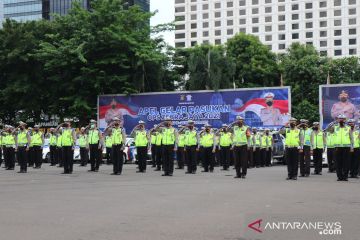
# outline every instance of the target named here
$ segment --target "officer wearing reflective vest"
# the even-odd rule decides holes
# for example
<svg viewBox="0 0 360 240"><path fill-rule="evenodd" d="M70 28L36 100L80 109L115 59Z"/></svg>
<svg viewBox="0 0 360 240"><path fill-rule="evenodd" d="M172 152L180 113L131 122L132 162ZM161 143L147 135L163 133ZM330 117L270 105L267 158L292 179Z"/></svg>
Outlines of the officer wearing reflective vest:
<svg viewBox="0 0 360 240"><path fill-rule="evenodd" d="M57 128L58 130L61 126L62 128L62 136L61 140L62 150L62 155L64 171L62 174L71 174L73 173L73 169L74 151L76 140L76 135L75 131L71 126L71 121L73 120L65 118L64 123L60 124Z"/></svg>
<svg viewBox="0 0 360 240"><path fill-rule="evenodd" d="M253 140L252 138L253 143L254 159L255 167L258 168L261 166L261 146L262 136L260 131L257 130L259 129L253 128Z"/></svg>
<svg viewBox="0 0 360 240"><path fill-rule="evenodd" d="M303 136L302 143L303 141L303 151L299 153L300 169L300 176L303 177L308 177L310 174L310 169L311 149L311 137L313 129L309 128L309 124L308 120L304 119L300 119L300 125L298 126L299 130L300 128L301 136Z"/></svg>
<svg viewBox="0 0 360 240"><path fill-rule="evenodd" d="M137 157L139 170L136 172L141 173L145 173L147 164L146 164L148 156L147 155L148 150L150 146L149 143L149 136L147 131L145 128L145 122L140 120L137 126L132 130L131 135L134 139L135 144L137 152Z"/></svg>
<svg viewBox="0 0 360 240"><path fill-rule="evenodd" d="M106 155L106 164L109 165L111 164L111 159L112 143L112 131L110 131L105 135L104 136L105 141Z"/></svg>
<svg viewBox="0 0 360 240"><path fill-rule="evenodd" d="M297 180L298 170L299 153L303 151L303 147L301 131L298 129L296 125L297 119L293 118L291 118L289 122L290 124L290 128L285 129L285 144L286 150L285 148L287 164L288 175L287 180Z"/></svg>
<svg viewBox="0 0 360 240"><path fill-rule="evenodd" d="M28 167L34 167L35 162L34 159L33 147L33 143L31 142L30 141L29 147L29 151L27 152L28 160ZM28 133L30 136L31 137L33 132L33 128L29 127L28 129Z"/></svg>
<svg viewBox="0 0 360 240"><path fill-rule="evenodd" d="M313 156L314 166L314 174L317 175L321 175L322 173L322 159L323 152L326 147L326 136L325 134L320 128L319 122L314 122L313 125L311 136L311 152Z"/></svg>
<svg viewBox="0 0 360 240"><path fill-rule="evenodd" d="M199 137L199 142L197 150L197 164L202 164L203 162L203 134L201 134L205 132L205 127L202 127L200 132L198 133Z"/></svg>
<svg viewBox="0 0 360 240"><path fill-rule="evenodd" d="M31 144L33 149L32 152L32 157L35 164L35 167L33 167L37 169L41 168L42 162L42 151L44 143L44 136L43 132L39 130L40 126L39 125L35 125L31 136Z"/></svg>
<svg viewBox="0 0 360 240"><path fill-rule="evenodd" d="M356 128L354 119L350 119L348 122L348 124L351 128L352 133L353 137L353 149L354 149L352 153L350 153L350 171L349 169L350 174L349 178L358 178L359 169L360 153L360 147L359 132L359 128Z"/></svg>
<svg viewBox="0 0 360 240"><path fill-rule="evenodd" d="M98 172L102 159L102 154L103 142L102 135L101 131L97 128L97 123L95 120L91 120L89 126L85 128L90 130L87 131L89 147L90 155L90 161L91 167L89 171L90 172Z"/></svg>
<svg viewBox="0 0 360 240"><path fill-rule="evenodd" d="M340 114L337 119L339 123L335 128L335 135L336 157L336 169L338 181L348 181L349 168L351 155L353 151L353 144L354 144L352 131L350 127L346 125L346 115Z"/></svg>
<svg viewBox="0 0 360 240"><path fill-rule="evenodd" d="M3 137L3 143L5 147L4 150L4 158L5 162L6 170L14 170L15 166L15 153L16 139L13 126L7 125L5 129L6 132L4 136Z"/></svg>
<svg viewBox="0 0 360 240"><path fill-rule="evenodd" d="M271 166L272 155L273 141L273 137L271 131L270 133L270 129L266 128L268 129L265 129L265 134L264 138L266 138L266 151L265 162L265 166Z"/></svg>
<svg viewBox="0 0 360 240"><path fill-rule="evenodd" d="M162 141L163 155L162 153L163 168L164 174L163 172L162 176L171 176L173 175L174 165L174 152L177 151L178 139L178 134L177 130L173 127L172 126L172 122L170 118L165 118L165 122L160 125L163 125L164 127L161 132L162 136Z"/></svg>
<svg viewBox="0 0 360 240"><path fill-rule="evenodd" d="M57 137L55 133L55 129L54 128L50 128L50 131L47 137L48 137L49 141L50 149L50 166L55 166L56 164L56 153Z"/></svg>
<svg viewBox="0 0 360 240"><path fill-rule="evenodd" d="M178 142L177 157L177 161L178 167L175 169L184 169L185 155L185 150L186 136L185 132L187 128L185 127L187 126L180 126L180 130L178 132Z"/></svg>
<svg viewBox="0 0 360 240"><path fill-rule="evenodd" d="M3 148L4 150L3 141L3 129L1 129L0 132L0 167L1 167L3 160ZM2 125L1 128L3 127Z"/></svg>
<svg viewBox="0 0 360 240"><path fill-rule="evenodd" d="M158 126L155 123L154 128L153 128L149 130L150 136L151 153L152 167L155 168L156 166L156 138L157 136L155 128Z"/></svg>
<svg viewBox="0 0 360 240"><path fill-rule="evenodd" d="M156 125L154 129L154 134L156 137L156 143L155 141L156 149L156 157L155 155L156 163L156 167L155 171L161 171L162 165L162 156L163 152L162 139L162 133L161 135L162 130L161 125Z"/></svg>
<svg viewBox="0 0 360 240"><path fill-rule="evenodd" d="M234 151L234 157L236 174L235 178L246 178L248 165L248 152L250 145L250 137L251 135L249 127L244 124L244 120L241 116L237 116L235 124L232 128L232 148Z"/></svg>
<svg viewBox="0 0 360 240"><path fill-rule="evenodd" d="M193 120L189 120L187 125L187 129L185 131L185 159L187 165L187 169L186 174L195 174L197 170L197 161L199 145L199 137L196 129L194 125L194 121Z"/></svg>
<svg viewBox="0 0 360 240"><path fill-rule="evenodd" d="M18 133L17 131L16 142L16 147L15 151L17 152L17 159L20 166L20 170L19 173L25 173L27 172L28 156L27 152L29 151L29 147L31 140L31 138L26 128L26 124L23 122L19 122Z"/></svg>
<svg viewBox="0 0 360 240"><path fill-rule="evenodd" d="M328 172L331 173L335 172L335 137L334 128L332 125L328 130L326 134L327 134L327 154L328 168Z"/></svg>
<svg viewBox="0 0 360 240"><path fill-rule="evenodd" d="M222 170L227 171L229 170L230 160L230 150L232 143L232 133L229 131L228 126L227 124L222 124L222 129L221 127L217 133L218 138L219 136L219 140L220 160L220 165L223 167Z"/></svg>
<svg viewBox="0 0 360 240"><path fill-rule="evenodd" d="M204 169L202 172L213 172L215 164L214 154L215 152L215 135L211 128L211 124L206 124L205 127L205 131L201 133L202 141L201 140L202 150L202 161L203 159L202 165Z"/></svg>
<svg viewBox="0 0 360 240"><path fill-rule="evenodd" d="M57 135L57 142L56 147L57 151L56 158L56 163L59 164L58 167L63 167L62 149L62 131L63 131L62 127L59 128L55 130L55 131Z"/></svg>
<svg viewBox="0 0 360 240"><path fill-rule="evenodd" d="M122 174L124 159L124 152L126 141L126 135L125 130L120 124L121 120L119 119L120 118L114 117L111 124L110 123L109 127L104 131L106 135L109 131L111 131L112 141L112 149L111 153L113 165L113 171L112 175L120 175Z"/></svg>
<svg viewBox="0 0 360 240"><path fill-rule="evenodd" d="M80 131L77 138L78 138L78 142L80 151L80 166L84 167L88 165L87 164L89 159L89 154L88 150L89 146L88 143L88 135L87 135L84 127L83 126L80 130Z"/></svg>
<svg viewBox="0 0 360 240"><path fill-rule="evenodd" d="M266 135L265 134L265 130L262 128L260 128L260 160L260 167L265 167L266 159L266 155L268 147L268 140Z"/></svg>

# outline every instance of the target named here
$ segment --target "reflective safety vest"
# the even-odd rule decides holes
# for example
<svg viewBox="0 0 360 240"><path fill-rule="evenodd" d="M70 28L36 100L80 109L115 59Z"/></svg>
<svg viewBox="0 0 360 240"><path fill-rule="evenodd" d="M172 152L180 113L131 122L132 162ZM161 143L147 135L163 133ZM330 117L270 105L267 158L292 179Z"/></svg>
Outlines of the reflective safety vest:
<svg viewBox="0 0 360 240"><path fill-rule="evenodd" d="M249 141L250 148L251 147L255 146L254 145L253 138L253 134L251 134Z"/></svg>
<svg viewBox="0 0 360 240"><path fill-rule="evenodd" d="M148 143L147 132L145 131L136 131L135 136L135 146L138 147L144 147L148 145Z"/></svg>
<svg viewBox="0 0 360 240"><path fill-rule="evenodd" d="M4 145L3 144L3 136L0 136L0 146Z"/></svg>
<svg viewBox="0 0 360 240"><path fill-rule="evenodd" d="M57 142L56 146L58 147L62 147L62 134L59 134L57 137Z"/></svg>
<svg viewBox="0 0 360 240"><path fill-rule="evenodd" d="M233 137L233 142L236 146L240 146L248 144L247 143L247 137L246 135L247 127L243 126L241 128L237 126L235 126L233 132L234 136Z"/></svg>
<svg viewBox="0 0 360 240"><path fill-rule="evenodd" d="M267 136L265 134L261 136L261 140L260 145L261 148L267 148L268 146L267 140Z"/></svg>
<svg viewBox="0 0 360 240"><path fill-rule="evenodd" d="M56 136L54 134L50 134L50 138L49 142L50 146L56 146L57 142Z"/></svg>
<svg viewBox="0 0 360 240"><path fill-rule="evenodd" d="M260 147L261 142L260 141L260 135L261 134L257 133L253 136L253 146L256 147Z"/></svg>
<svg viewBox="0 0 360 240"><path fill-rule="evenodd" d="M185 133L186 137L186 146L193 146L197 145L197 132L194 130L190 131L186 131Z"/></svg>
<svg viewBox="0 0 360 240"><path fill-rule="evenodd" d="M63 129L62 138L62 146L64 146L68 147L73 145L73 137L72 132L73 134L73 129Z"/></svg>
<svg viewBox="0 0 360 240"><path fill-rule="evenodd" d="M353 134L354 144L354 148L360 148L359 133L359 131L354 131Z"/></svg>
<svg viewBox="0 0 360 240"><path fill-rule="evenodd" d="M313 142L313 149L322 149L324 148L323 139L324 141L323 137L323 133L322 131L318 131L318 132L316 135L314 131Z"/></svg>
<svg viewBox="0 0 360 240"><path fill-rule="evenodd" d="M205 133L204 135L203 133L202 140L202 146L205 147L212 147L214 144L214 134L210 133Z"/></svg>
<svg viewBox="0 0 360 240"><path fill-rule="evenodd" d="M232 136L230 132L225 132L227 133L222 132L221 134L220 132L220 139L219 143L221 147L229 147L232 143L232 141L231 136Z"/></svg>
<svg viewBox="0 0 360 240"><path fill-rule="evenodd" d="M123 129L121 128L114 128L112 131L112 145L121 145L123 142L123 138L122 133Z"/></svg>
<svg viewBox="0 0 360 240"><path fill-rule="evenodd" d="M167 145L173 145L175 142L175 129L173 128L165 128L162 133L162 144Z"/></svg>
<svg viewBox="0 0 360 240"><path fill-rule="evenodd" d="M7 134L3 139L3 144L7 147L14 147L15 143L15 136L14 138L13 134Z"/></svg>
<svg viewBox="0 0 360 240"><path fill-rule="evenodd" d="M156 132L156 144L155 142L156 146L161 146L162 144L162 134L158 132Z"/></svg>
<svg viewBox="0 0 360 240"><path fill-rule="evenodd" d="M311 146L311 139L312 129L305 129L307 130L302 130L304 135L304 145L307 146Z"/></svg>
<svg viewBox="0 0 360 240"><path fill-rule="evenodd" d="M185 133L181 133L180 135L179 133L178 146L179 147L184 147L186 142L186 137Z"/></svg>
<svg viewBox="0 0 360 240"><path fill-rule="evenodd" d="M87 136L86 134L83 134L79 135L79 137L78 141L79 147L83 148L86 147L86 142Z"/></svg>
<svg viewBox="0 0 360 240"><path fill-rule="evenodd" d="M40 132L34 132L32 136L31 137L31 141L33 146L41 146L43 144L42 139L42 133Z"/></svg>
<svg viewBox="0 0 360 240"><path fill-rule="evenodd" d="M298 129L288 129L286 130L286 134L285 143L286 147L299 147L300 145L300 130Z"/></svg>
<svg viewBox="0 0 360 240"><path fill-rule="evenodd" d="M17 136L17 140L18 146L26 146L28 144L27 131L25 130L20 132L19 132Z"/></svg>
<svg viewBox="0 0 360 240"><path fill-rule="evenodd" d="M98 144L100 139L99 138L99 130L89 130L88 136L88 140L89 144Z"/></svg>
<svg viewBox="0 0 360 240"><path fill-rule="evenodd" d="M105 138L105 142L106 148L111 148L112 146L112 136L106 136Z"/></svg>
<svg viewBox="0 0 360 240"><path fill-rule="evenodd" d="M268 140L267 142L268 146L266 147L272 147L273 145L273 138L271 134L267 135L269 136L266 136Z"/></svg>
<svg viewBox="0 0 360 240"><path fill-rule="evenodd" d="M338 147L349 147L351 146L350 133L351 128L348 126L343 127L337 126L335 128L335 136L336 134L335 141L335 146Z"/></svg>
<svg viewBox="0 0 360 240"><path fill-rule="evenodd" d="M327 139L327 148L335 148L335 133L328 133L327 136L326 141Z"/></svg>
<svg viewBox="0 0 360 240"><path fill-rule="evenodd" d="M151 144L155 145L156 143L156 138L157 136L153 134L151 134Z"/></svg>

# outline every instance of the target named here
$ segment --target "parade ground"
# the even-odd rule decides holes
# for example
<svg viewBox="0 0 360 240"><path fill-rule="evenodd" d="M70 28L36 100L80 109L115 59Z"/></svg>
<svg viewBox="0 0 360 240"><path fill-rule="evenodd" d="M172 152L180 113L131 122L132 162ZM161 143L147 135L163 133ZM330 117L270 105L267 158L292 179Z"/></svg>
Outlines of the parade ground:
<svg viewBox="0 0 360 240"><path fill-rule="evenodd" d="M29 169L29 174L18 174L13 171L0 170L0 239L9 240L148 240L235 240L328 239L356 240L360 238L359 231L360 207L360 179L351 179L347 182L336 182L336 174L324 170L322 176L313 176L286 181L286 166L275 166L268 168L250 169L246 179L233 179L234 171L224 172L216 168L214 173L198 173L194 175L185 175L183 170L176 170L173 177L162 177L160 172L155 172L150 167L146 174L136 173L136 165L125 165L122 176L111 176L112 166L101 165L99 173L89 173L86 168L75 165L73 175L61 175L62 169L45 164L41 169ZM319 224L337 224L337 229L341 228L341 233L331 234L321 230L307 229L308 224L315 222ZM271 229L269 225L280 222L288 229ZM299 223L296 229L291 229L295 221ZM249 224L257 230L248 227Z"/></svg>

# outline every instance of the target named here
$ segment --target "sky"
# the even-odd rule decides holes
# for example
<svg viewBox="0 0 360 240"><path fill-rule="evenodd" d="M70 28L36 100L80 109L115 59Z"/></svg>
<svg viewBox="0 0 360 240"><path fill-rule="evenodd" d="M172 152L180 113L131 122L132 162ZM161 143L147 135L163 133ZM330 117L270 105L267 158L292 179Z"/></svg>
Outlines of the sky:
<svg viewBox="0 0 360 240"><path fill-rule="evenodd" d="M174 0L150 0L150 9L152 12L157 11L156 15L152 17L151 21L151 25L154 26L159 24L168 23L172 22L174 19ZM175 35L173 31L171 32L165 32L161 34L163 35L165 40L169 45L174 46Z"/></svg>

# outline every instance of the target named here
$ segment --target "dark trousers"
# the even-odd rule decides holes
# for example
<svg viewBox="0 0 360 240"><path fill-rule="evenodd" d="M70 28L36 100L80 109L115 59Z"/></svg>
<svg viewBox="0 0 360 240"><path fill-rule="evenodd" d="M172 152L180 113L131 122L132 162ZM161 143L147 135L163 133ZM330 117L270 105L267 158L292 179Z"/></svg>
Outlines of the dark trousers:
<svg viewBox="0 0 360 240"><path fill-rule="evenodd" d="M143 147L137 147L137 151L138 161L139 171L144 172L146 171L147 163L147 147L145 146L141 146Z"/></svg>
<svg viewBox="0 0 360 240"><path fill-rule="evenodd" d="M57 165L56 164L56 146L50 146L50 162L51 166Z"/></svg>
<svg viewBox="0 0 360 240"><path fill-rule="evenodd" d="M351 177L355 177L358 176L359 165L360 157L360 148L354 148L354 152L351 155L350 169L350 173Z"/></svg>
<svg viewBox="0 0 360 240"><path fill-rule="evenodd" d="M99 148L99 144L91 144L89 145L90 153L90 157L91 171L99 170L99 167L101 163L101 159L100 155L101 151Z"/></svg>
<svg viewBox="0 0 360 240"><path fill-rule="evenodd" d="M265 166L271 166L272 154L272 150L271 148L266 150L266 155Z"/></svg>
<svg viewBox="0 0 360 240"><path fill-rule="evenodd" d="M111 163L111 154L112 148L110 147L106 147L106 163L109 164Z"/></svg>
<svg viewBox="0 0 360 240"><path fill-rule="evenodd" d="M336 170L338 179L342 180L346 180L348 179L350 160L350 147L337 147L336 150L336 161L335 159L336 166Z"/></svg>
<svg viewBox="0 0 360 240"><path fill-rule="evenodd" d="M310 173L310 165L311 155L310 150L311 152L310 146L303 146L303 152L299 153L300 168L300 172L301 176L309 175Z"/></svg>
<svg viewBox="0 0 360 240"><path fill-rule="evenodd" d="M157 145L153 144L151 146L151 154L152 166L155 167L156 165L156 146Z"/></svg>
<svg viewBox="0 0 360 240"><path fill-rule="evenodd" d="M5 165L7 168L8 169L14 169L15 165L15 149L12 147L5 147L4 149L4 153Z"/></svg>
<svg viewBox="0 0 360 240"><path fill-rule="evenodd" d="M161 170L162 162L163 158L162 160L163 150L162 151L163 146L161 145L157 145L156 148L156 166L158 170Z"/></svg>
<svg viewBox="0 0 360 240"><path fill-rule="evenodd" d="M260 167L261 163L261 151L260 147L256 147L254 153L254 159L255 165L256 167Z"/></svg>
<svg viewBox="0 0 360 240"><path fill-rule="evenodd" d="M242 145L244 146L235 146L234 149L234 154L235 166L236 174L238 177L247 175L248 157L248 149L247 145Z"/></svg>
<svg viewBox="0 0 360 240"><path fill-rule="evenodd" d="M261 158L260 159L260 166L263 167L265 166L266 162L266 152L267 152L266 148L261 148L260 151Z"/></svg>
<svg viewBox="0 0 360 240"><path fill-rule="evenodd" d="M313 149L313 154L314 166L314 170L315 174L321 173L322 171L322 159L323 149Z"/></svg>
<svg viewBox="0 0 360 240"><path fill-rule="evenodd" d="M250 147L247 152L248 156L248 166L249 168L253 168L255 166L254 159L254 154L253 147Z"/></svg>
<svg viewBox="0 0 360 240"><path fill-rule="evenodd" d="M299 152L299 151L297 147L292 147L290 148L286 148L286 154L287 164L288 176L289 178L293 178L297 177L298 173Z"/></svg>
<svg viewBox="0 0 360 240"><path fill-rule="evenodd" d="M335 167L335 148L327 148L327 152L328 168L329 172L334 172L336 170Z"/></svg>
<svg viewBox="0 0 360 240"><path fill-rule="evenodd" d="M200 146L199 151L197 153L197 162L198 166L200 163L202 166L203 162L203 148L204 147Z"/></svg>
<svg viewBox="0 0 360 240"><path fill-rule="evenodd" d="M59 165L59 167L63 167L64 162L63 161L63 156L62 147L57 147L57 161Z"/></svg>
<svg viewBox="0 0 360 240"><path fill-rule="evenodd" d="M205 172L212 171L214 170L214 164L215 166L214 160L213 147L203 147L203 155L202 153L203 167Z"/></svg>
<svg viewBox="0 0 360 240"><path fill-rule="evenodd" d="M86 166L88 162L89 158L89 156L88 149L85 147L80 147L80 165L82 166Z"/></svg>
<svg viewBox="0 0 360 240"><path fill-rule="evenodd" d="M228 170L230 161L230 146L226 147L225 148L224 146L220 148L220 157L221 161L220 161L222 166L224 170Z"/></svg>
<svg viewBox="0 0 360 240"><path fill-rule="evenodd" d="M63 163L64 169L64 173L72 173L73 171L73 150L72 146L63 146L62 148L62 152L64 164Z"/></svg>
<svg viewBox="0 0 360 240"><path fill-rule="evenodd" d="M3 150L3 147L1 147L0 150L0 167L3 161L2 157L3 153L2 154Z"/></svg>
<svg viewBox="0 0 360 240"><path fill-rule="evenodd" d="M20 171L22 171L26 172L27 170L27 155L26 146L20 146L22 147L18 147L17 155L17 159L20 166Z"/></svg>
<svg viewBox="0 0 360 240"><path fill-rule="evenodd" d="M122 173L123 165L123 161L124 163L123 157L122 144L118 144L120 145L113 145L112 148L112 152L111 157L112 155L113 169L113 173L116 174L120 174Z"/></svg>
<svg viewBox="0 0 360 240"><path fill-rule="evenodd" d="M41 146L33 146L33 158L35 165L35 167L39 167L40 168L42 164L42 150Z"/></svg>
<svg viewBox="0 0 360 240"><path fill-rule="evenodd" d="M187 168L187 172L191 173L195 173L197 170L197 158L198 154L197 150L197 146L187 146L186 149L186 156Z"/></svg>
<svg viewBox="0 0 360 240"><path fill-rule="evenodd" d="M179 168L182 169L184 168L184 162L185 156L184 147L178 147L177 152L177 163Z"/></svg>
<svg viewBox="0 0 360 240"><path fill-rule="evenodd" d="M33 147L29 147L28 156L28 165L29 167L33 167L35 163L34 154L34 149Z"/></svg>
<svg viewBox="0 0 360 240"><path fill-rule="evenodd" d="M163 152L162 156L163 166L163 170L165 174L173 174L174 166L174 145L163 145Z"/></svg>

